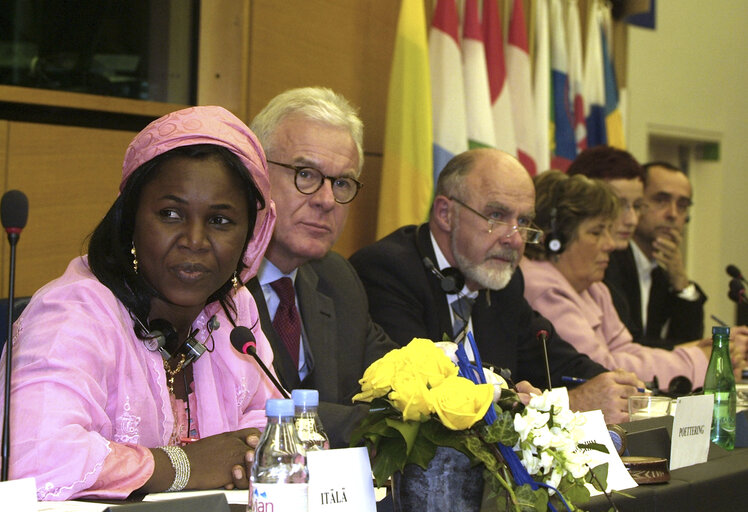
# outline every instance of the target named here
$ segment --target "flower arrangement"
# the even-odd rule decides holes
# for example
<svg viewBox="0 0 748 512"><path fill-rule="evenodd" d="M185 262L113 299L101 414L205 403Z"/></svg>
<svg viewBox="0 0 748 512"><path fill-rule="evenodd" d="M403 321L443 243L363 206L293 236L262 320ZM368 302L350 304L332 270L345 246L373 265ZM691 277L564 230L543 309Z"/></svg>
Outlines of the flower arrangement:
<svg viewBox="0 0 748 512"><path fill-rule="evenodd" d="M415 338L403 348L390 352L369 367L360 381L361 391L352 400L370 403L370 414L353 433L352 445L364 441L372 452L372 468L377 485L384 485L389 477L411 463L426 469L438 446L447 446L458 450L484 466L484 481L499 510L556 510L557 505L579 511L574 505L586 503L590 498L589 484L598 489L605 486L607 465L589 470L587 448L606 450L602 445L579 447L584 417L563 406L561 394L547 391L534 397L525 406L502 378L490 372L485 383L476 383L477 377L458 369L455 344Z"/></svg>

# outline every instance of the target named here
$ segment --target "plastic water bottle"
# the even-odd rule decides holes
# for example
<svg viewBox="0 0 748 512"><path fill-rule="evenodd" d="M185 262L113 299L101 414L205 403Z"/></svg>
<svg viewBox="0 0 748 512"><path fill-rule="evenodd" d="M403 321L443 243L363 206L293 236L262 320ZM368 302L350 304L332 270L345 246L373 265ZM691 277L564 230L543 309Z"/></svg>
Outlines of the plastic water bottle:
<svg viewBox="0 0 748 512"><path fill-rule="evenodd" d="M714 396L714 405L711 432L711 441L728 450L733 450L735 441L736 415L736 406L737 400L736 385L729 352L729 327L716 326L712 328L713 340L713 347L704 383L704 394L710 394Z"/></svg>
<svg viewBox="0 0 748 512"><path fill-rule="evenodd" d="M307 510L308 496L308 471L306 463L306 452L295 430L293 401L289 399L269 399L266 403L267 424L257 447L250 475L250 496L248 510L255 512L298 512Z"/></svg>
<svg viewBox="0 0 748 512"><path fill-rule="evenodd" d="M292 397L295 408L295 424L298 435L306 450L325 450L330 448L329 439L324 430L318 414L319 394L317 390L307 389L296 389L292 391Z"/></svg>

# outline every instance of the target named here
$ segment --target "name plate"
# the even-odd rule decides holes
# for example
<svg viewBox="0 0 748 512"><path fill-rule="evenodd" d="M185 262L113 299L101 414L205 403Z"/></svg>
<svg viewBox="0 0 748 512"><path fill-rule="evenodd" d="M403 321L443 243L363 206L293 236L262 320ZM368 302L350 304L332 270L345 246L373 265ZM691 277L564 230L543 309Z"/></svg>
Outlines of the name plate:
<svg viewBox="0 0 748 512"><path fill-rule="evenodd" d="M371 467L367 451L364 447L314 451L307 452L307 461L309 472L308 501L308 512L348 511L355 512L376 512L376 502Z"/></svg>
<svg viewBox="0 0 748 512"><path fill-rule="evenodd" d="M37 506L36 484L34 478L19 479L0 482L0 502L3 510L11 510L19 512L37 512Z"/></svg>
<svg viewBox="0 0 748 512"><path fill-rule="evenodd" d="M698 395L678 398L672 429L671 440L670 465L668 469L672 470L696 464L702 463L707 461L709 449L713 407L713 395Z"/></svg>

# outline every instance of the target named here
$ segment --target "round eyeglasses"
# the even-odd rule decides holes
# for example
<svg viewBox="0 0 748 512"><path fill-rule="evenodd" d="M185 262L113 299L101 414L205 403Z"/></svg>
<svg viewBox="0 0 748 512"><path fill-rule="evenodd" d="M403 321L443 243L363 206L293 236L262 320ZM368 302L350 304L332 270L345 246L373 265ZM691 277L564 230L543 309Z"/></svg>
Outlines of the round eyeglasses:
<svg viewBox="0 0 748 512"><path fill-rule="evenodd" d="M268 163L280 166L294 171L294 182L295 186L300 193L307 195L314 194L323 186L325 179L330 181L334 198L337 203L342 204L350 203L356 196L364 184L351 177L341 176L336 177L324 175L322 172L312 167L304 166L298 166L267 160Z"/></svg>
<svg viewBox="0 0 748 512"><path fill-rule="evenodd" d="M501 231L503 236L507 238L511 237L516 230L524 242L530 244L537 244L541 242L543 238L543 231L529 226L521 226L517 224L512 224L495 219L492 219L481 213L455 197L451 196L448 198L455 202L483 219L488 223L488 234L492 233L494 230Z"/></svg>

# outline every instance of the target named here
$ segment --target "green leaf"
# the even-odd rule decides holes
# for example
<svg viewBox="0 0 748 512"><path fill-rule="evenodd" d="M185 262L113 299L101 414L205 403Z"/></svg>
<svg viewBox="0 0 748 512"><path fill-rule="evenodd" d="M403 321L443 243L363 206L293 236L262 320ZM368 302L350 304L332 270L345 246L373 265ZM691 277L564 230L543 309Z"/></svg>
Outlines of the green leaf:
<svg viewBox="0 0 748 512"><path fill-rule="evenodd" d="M382 439L373 458L372 471L378 486L384 486L391 475L395 472L404 468L406 461L405 441L400 437L395 438L386 438Z"/></svg>
<svg viewBox="0 0 748 512"><path fill-rule="evenodd" d="M609 453L607 447L603 444L592 441L583 442L578 444L578 448L584 451L594 450L599 451L603 453Z"/></svg>
<svg viewBox="0 0 748 512"><path fill-rule="evenodd" d="M517 498L520 509L523 512L541 512L547 510L548 498L547 492L544 488L539 488L534 492L528 483L515 489L515 494Z"/></svg>
<svg viewBox="0 0 748 512"><path fill-rule="evenodd" d="M436 453L436 446L429 440L422 436L418 436L415 440L414 446L408 455L406 460L406 464L412 463L418 465L424 469L426 469Z"/></svg>
<svg viewBox="0 0 748 512"><path fill-rule="evenodd" d="M604 490L607 486L608 463L604 463L595 467L591 471L592 475L587 474L590 479L591 477L591 482L597 490Z"/></svg>
<svg viewBox="0 0 748 512"><path fill-rule="evenodd" d="M421 424L420 422L410 421L405 421L386 417L385 422L387 426L399 432L406 443L406 455L410 453L416 440Z"/></svg>
<svg viewBox="0 0 748 512"><path fill-rule="evenodd" d="M586 503L590 500L590 495L589 491L585 485L583 479L574 479L571 475L567 475L562 481L559 486L558 489L563 495L567 501L577 505Z"/></svg>
<svg viewBox="0 0 748 512"><path fill-rule="evenodd" d="M513 419L513 414L507 411L503 411L499 415L497 419L492 425L484 427L482 434L485 441L491 443L501 442L503 444L511 447L515 445L519 439L519 434L514 430Z"/></svg>

